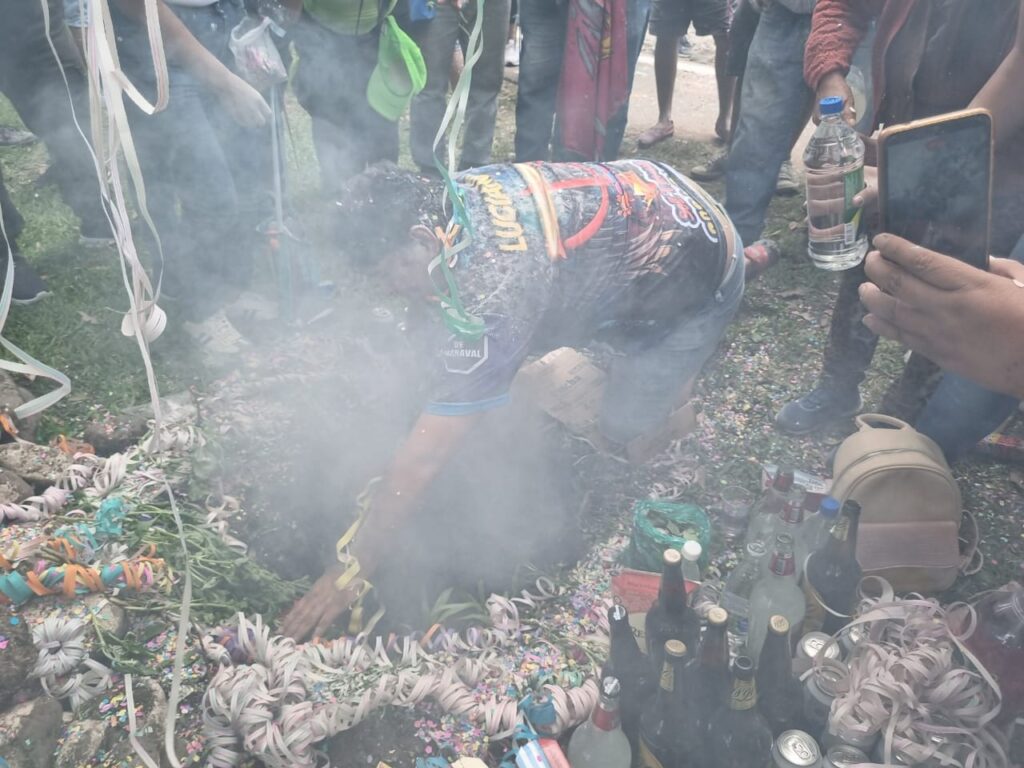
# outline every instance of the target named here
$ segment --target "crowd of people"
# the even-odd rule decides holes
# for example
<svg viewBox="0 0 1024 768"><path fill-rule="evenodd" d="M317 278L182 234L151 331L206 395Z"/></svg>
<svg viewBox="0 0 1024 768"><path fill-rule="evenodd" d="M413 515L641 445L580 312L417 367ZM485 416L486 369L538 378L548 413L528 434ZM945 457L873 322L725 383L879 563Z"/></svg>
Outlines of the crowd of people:
<svg viewBox="0 0 1024 768"><path fill-rule="evenodd" d="M680 402L737 311L745 284L779 258L776 245L761 239L772 195L802 190L789 161L796 142L823 97L841 96L846 120L864 134L871 166L876 129L971 106L991 111L996 141L992 242L995 257L988 273L882 232L863 265L843 273L817 386L778 412L777 427L793 435L810 434L851 415L861 407L859 389L880 335L900 340L914 351L882 407L913 422L954 460L1011 414L1024 394L1024 145L1024 103L1017 85L1024 63L1022 0L990 0L981 14L971 0L517 0L157 0L160 28L168 60L170 101L154 116L128 105L130 122L163 255L163 290L186 331L217 355L229 355L246 343L231 321L231 306L244 300L261 226L271 214L271 99L241 77L229 47L232 30L247 16L270 17L297 102L310 115L323 199L337 204L344 249L381 272L399 292L441 304L446 330L436 348L441 372L435 393L383 483L376 516L354 542L361 575L373 573L389 529L399 525L480 412L504 402L515 373L528 355L599 338L622 352L613 362L600 426L613 450L657 430ZM106 243L112 235L99 199L95 167L77 125L89 123L83 53L89 21L81 0L0 0L0 89L51 155L53 179L79 220L83 243ZM679 170L642 158L645 150L674 136L673 116L688 108L675 97L678 55L691 29L714 40L718 114L711 131L724 149L701 167ZM120 66L144 94L157 91L143 0L109 0ZM637 64L647 31L652 34L658 119L637 137L638 157L619 161ZM325 628L360 590L338 591L333 568L295 608L285 628L297 638ZM0 178L4 236L14 255L14 302L29 303L46 294L46 285L17 251L23 223ZM515 113L515 163L493 163L491 154L506 66L519 66ZM454 98L463 132L455 168L446 168L440 137ZM407 111L413 171L398 169L400 119ZM871 222L877 197L871 173L856 201ZM692 180L725 180L724 207ZM27 140L14 131L0 134L8 144Z"/></svg>

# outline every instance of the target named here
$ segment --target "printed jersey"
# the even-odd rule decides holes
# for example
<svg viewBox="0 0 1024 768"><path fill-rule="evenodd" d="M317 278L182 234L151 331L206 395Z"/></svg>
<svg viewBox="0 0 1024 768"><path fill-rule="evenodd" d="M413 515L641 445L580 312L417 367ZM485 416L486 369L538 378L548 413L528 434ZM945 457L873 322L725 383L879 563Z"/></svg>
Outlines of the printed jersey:
<svg viewBox="0 0 1024 768"><path fill-rule="evenodd" d="M466 311L484 320L487 332L476 342L450 335L438 351L439 377L428 412L453 415L480 411L504 402L515 374L527 356L602 339L625 351L653 345L700 309L714 293L723 277L728 248L722 227L731 226L724 213L699 187L660 163L630 160L603 164L589 163L492 165L457 175L472 228L471 242L451 270Z"/></svg>

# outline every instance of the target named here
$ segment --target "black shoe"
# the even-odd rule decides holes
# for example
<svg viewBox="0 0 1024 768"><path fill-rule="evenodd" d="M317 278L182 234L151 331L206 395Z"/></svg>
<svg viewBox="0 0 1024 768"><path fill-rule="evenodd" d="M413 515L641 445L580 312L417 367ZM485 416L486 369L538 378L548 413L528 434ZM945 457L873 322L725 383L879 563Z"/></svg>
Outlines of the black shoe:
<svg viewBox="0 0 1024 768"><path fill-rule="evenodd" d="M11 303L24 305L31 304L46 296L50 295L47 285L35 270L18 254L14 254L14 272L12 296ZM0 281L4 280L6 269L6 259L0 256Z"/></svg>
<svg viewBox="0 0 1024 768"><path fill-rule="evenodd" d="M857 389L841 391L827 384L819 384L810 393L784 406L776 416L776 427L785 434L799 436L810 434L838 421L851 417L859 411L862 405Z"/></svg>

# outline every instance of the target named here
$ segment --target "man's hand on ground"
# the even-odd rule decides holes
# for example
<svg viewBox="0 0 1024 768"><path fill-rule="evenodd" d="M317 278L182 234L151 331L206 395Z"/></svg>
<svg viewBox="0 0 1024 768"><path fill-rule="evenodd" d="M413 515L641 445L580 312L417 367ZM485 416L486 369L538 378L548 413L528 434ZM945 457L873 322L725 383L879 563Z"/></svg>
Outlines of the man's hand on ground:
<svg viewBox="0 0 1024 768"><path fill-rule="evenodd" d="M815 124L820 123L820 114L819 109L820 101L825 98L838 96L844 100L843 119L852 126L857 122L857 109L863 106L854 104L854 97L852 91L843 74L838 71L833 71L823 76L819 81L817 89L813 118Z"/></svg>
<svg viewBox="0 0 1024 768"><path fill-rule="evenodd" d="M874 245L879 250L868 254L865 271L872 282L861 285L860 296L869 313L863 321L875 333L901 342L931 359L945 370L956 373L992 390L1024 399L1024 266L1006 259L993 259L990 273L892 235L884 234L875 238Z"/></svg>
<svg viewBox="0 0 1024 768"><path fill-rule="evenodd" d="M344 590L338 590L335 584L345 571L344 567L339 563L330 566L305 595L296 603L285 617L282 626L282 633L300 642L310 637L320 637L350 608L355 601L361 581L357 578L352 585Z"/></svg>

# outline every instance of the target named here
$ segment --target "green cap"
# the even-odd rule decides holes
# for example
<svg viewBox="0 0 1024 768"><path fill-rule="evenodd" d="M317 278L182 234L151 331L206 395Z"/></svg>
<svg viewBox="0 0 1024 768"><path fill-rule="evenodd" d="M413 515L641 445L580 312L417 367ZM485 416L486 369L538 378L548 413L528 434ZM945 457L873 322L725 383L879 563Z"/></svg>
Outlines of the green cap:
<svg viewBox="0 0 1024 768"><path fill-rule="evenodd" d="M383 23L379 43L377 64L371 75L367 88L367 99L372 108L387 119L397 121L404 113L413 97L422 90L426 82L426 67L419 47L398 25L393 16L388 16Z"/></svg>

